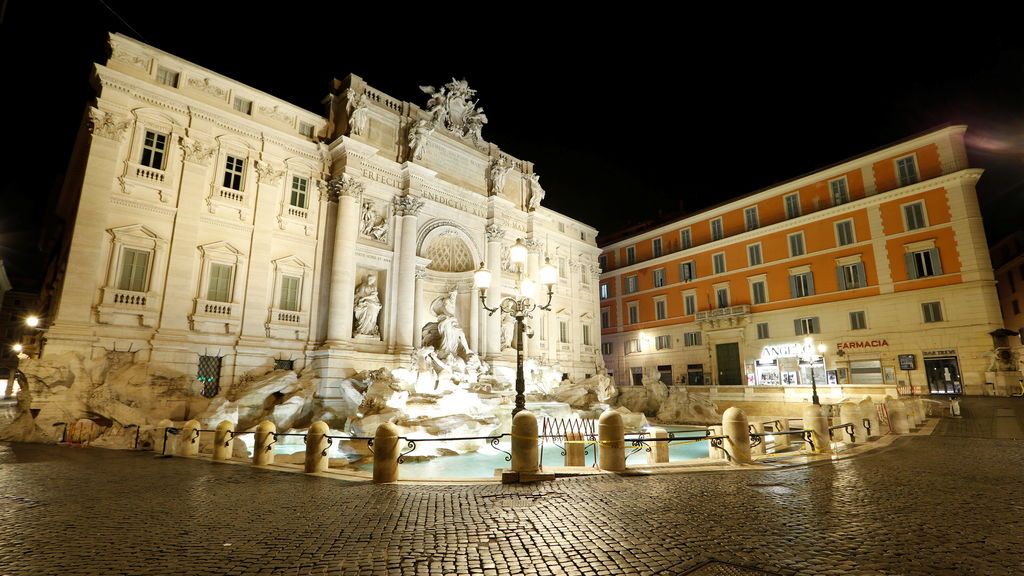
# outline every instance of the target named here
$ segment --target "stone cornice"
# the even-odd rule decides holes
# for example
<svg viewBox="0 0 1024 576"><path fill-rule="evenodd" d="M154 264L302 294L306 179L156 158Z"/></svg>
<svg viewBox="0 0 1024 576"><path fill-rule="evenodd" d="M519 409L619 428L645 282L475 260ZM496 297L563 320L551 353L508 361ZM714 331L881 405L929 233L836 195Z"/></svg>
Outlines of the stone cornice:
<svg viewBox="0 0 1024 576"><path fill-rule="evenodd" d="M290 134L270 125L240 117L232 117L226 110L222 111L211 105L191 98L177 91L165 90L102 65L96 64L95 69L96 76L102 86L112 88L130 96L135 99L185 115L208 121L224 129L252 139L264 139L291 152L318 161L322 160L316 144L297 134Z"/></svg>

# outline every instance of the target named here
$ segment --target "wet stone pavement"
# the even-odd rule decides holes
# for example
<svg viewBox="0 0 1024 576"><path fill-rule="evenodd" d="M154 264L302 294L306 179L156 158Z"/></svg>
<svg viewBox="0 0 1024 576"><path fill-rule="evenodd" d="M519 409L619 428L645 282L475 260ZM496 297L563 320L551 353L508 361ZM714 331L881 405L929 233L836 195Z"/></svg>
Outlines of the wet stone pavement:
<svg viewBox="0 0 1024 576"><path fill-rule="evenodd" d="M965 420L944 419L933 436L898 439L892 446L853 459L779 470L690 473L641 477L583 477L534 485L374 486L197 460L155 458L152 454L20 444L0 444L0 575L288 574L307 575L687 574L736 574L979 575L1024 574L1024 440L1012 431L1024 418L1024 399L968 399L963 403ZM713 571L711 561L739 565L732 571ZM1014 426L980 420L1011 418Z"/></svg>

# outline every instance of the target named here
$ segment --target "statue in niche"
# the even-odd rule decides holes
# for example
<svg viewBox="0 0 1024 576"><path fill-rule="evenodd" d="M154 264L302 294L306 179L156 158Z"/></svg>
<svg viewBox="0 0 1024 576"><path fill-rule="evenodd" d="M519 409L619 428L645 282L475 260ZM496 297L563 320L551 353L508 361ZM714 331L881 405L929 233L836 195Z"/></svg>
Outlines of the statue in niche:
<svg viewBox="0 0 1024 576"><path fill-rule="evenodd" d="M354 334L380 337L378 322L378 317L382 307L379 297L375 274L369 272L362 283L356 288L354 304Z"/></svg>
<svg viewBox="0 0 1024 576"><path fill-rule="evenodd" d="M365 236L381 242L386 241L388 229L387 221L385 216L378 217L372 201L365 201L362 206L360 232Z"/></svg>
<svg viewBox="0 0 1024 576"><path fill-rule="evenodd" d="M421 339L424 361L436 373L448 371L454 380L475 380L475 376L482 371L483 365L475 352L471 350L463 330L455 314L456 310L457 290L453 288L448 294L435 298L430 306L431 312L437 317L436 321L425 324L421 333Z"/></svg>
<svg viewBox="0 0 1024 576"><path fill-rule="evenodd" d="M349 119L350 135L362 135L367 132L369 117L369 112L365 96L357 93L350 88L346 91Z"/></svg>
<svg viewBox="0 0 1024 576"><path fill-rule="evenodd" d="M537 210L546 194L545 192L539 183L539 174L535 173L530 176L531 180L530 188L531 194L528 205L528 211L533 211Z"/></svg>
<svg viewBox="0 0 1024 576"><path fill-rule="evenodd" d="M511 164L506 157L502 156L492 160L489 171L489 176L491 184L491 194L496 195L500 194L504 187L507 175L512 168Z"/></svg>

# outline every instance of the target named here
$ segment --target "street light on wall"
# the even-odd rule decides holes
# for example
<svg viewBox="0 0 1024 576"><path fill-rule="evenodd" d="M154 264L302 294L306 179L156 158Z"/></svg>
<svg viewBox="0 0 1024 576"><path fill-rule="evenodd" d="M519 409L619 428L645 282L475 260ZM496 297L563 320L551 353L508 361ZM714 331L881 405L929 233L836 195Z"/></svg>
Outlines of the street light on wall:
<svg viewBox="0 0 1024 576"><path fill-rule="evenodd" d="M553 294L553 286L557 280L557 271L547 257L540 271L540 283L547 288L547 302L542 305L535 301L536 283L523 272L527 259L528 251L521 237L509 250L509 260L516 268L516 296L504 296L496 308L489 307L486 302L486 292L491 282L491 272L487 270L482 262L474 275L474 283L480 291L481 306L491 315L499 310L515 319L515 344L517 360L515 408L512 413L513 417L525 408L525 382L522 357L525 320L536 309L549 310Z"/></svg>
<svg viewBox="0 0 1024 576"><path fill-rule="evenodd" d="M807 337L804 341L803 356L810 366L812 390L812 403L815 405L821 405L818 397L814 375L814 365L815 361L820 355L822 358L827 349L826 345L820 342L816 347L812 337Z"/></svg>

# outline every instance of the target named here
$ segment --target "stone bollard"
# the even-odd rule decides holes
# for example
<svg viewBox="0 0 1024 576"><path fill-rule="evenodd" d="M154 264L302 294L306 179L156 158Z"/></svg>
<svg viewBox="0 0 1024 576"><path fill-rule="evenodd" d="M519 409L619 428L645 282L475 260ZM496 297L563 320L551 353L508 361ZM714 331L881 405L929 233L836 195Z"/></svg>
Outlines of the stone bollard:
<svg viewBox="0 0 1024 576"><path fill-rule="evenodd" d="M373 483L377 484L386 483L392 483L398 481L398 464L399 450L398 446L399 430L393 423L387 422L378 426L373 443Z"/></svg>
<svg viewBox="0 0 1024 576"><path fill-rule="evenodd" d="M840 424L852 424L855 434L854 440L850 440L849 436L845 430L841 430L843 436L840 440L844 442L854 443L858 435L862 440L866 437L862 430L864 430L860 419L860 407L852 402L844 402L840 404Z"/></svg>
<svg viewBox="0 0 1024 576"><path fill-rule="evenodd" d="M753 424L755 433L760 434L761 440L756 446L751 448L752 454L762 455L766 454L767 441L765 437L766 435L764 422L756 422Z"/></svg>
<svg viewBox="0 0 1024 576"><path fill-rule="evenodd" d="M272 450L272 445L276 431L276 426L273 422L267 421L263 421L258 426L254 436L254 444L252 460L253 464L257 466L270 465L274 463L274 454Z"/></svg>
<svg viewBox="0 0 1024 576"><path fill-rule="evenodd" d="M861 429L865 430L864 439L881 436L881 432L877 409L871 397L867 395L859 404ZM870 431L863 427L864 420L868 420L870 427Z"/></svg>
<svg viewBox="0 0 1024 576"><path fill-rule="evenodd" d="M166 450L164 449L174 445L172 440L174 436L166 432L166 429L174 426L173 422L167 418L159 422L153 430L154 436L154 452L169 455L173 450ZM164 447L165 438L167 438L171 446Z"/></svg>
<svg viewBox="0 0 1024 576"><path fill-rule="evenodd" d="M225 460L230 459L232 452L231 441L232 439L230 433L234 424L226 419L218 424L214 438L214 444L212 460Z"/></svg>
<svg viewBox="0 0 1024 576"><path fill-rule="evenodd" d="M598 425L599 435L599 469L609 471L624 471L626 467L625 462L625 453L624 430L621 414L611 410L607 410L600 416Z"/></svg>
<svg viewBox="0 0 1024 576"><path fill-rule="evenodd" d="M778 452L782 449L790 447L791 437L788 435L775 435L775 451ZM789 420L787 416L782 416L777 419L779 425L778 432L790 432Z"/></svg>
<svg viewBox="0 0 1024 576"><path fill-rule="evenodd" d="M919 419L922 424L928 419L927 409L923 399L918 398L913 401L916 407L919 415Z"/></svg>
<svg viewBox="0 0 1024 576"><path fill-rule="evenodd" d="M889 431L894 434L909 434L910 428L905 408L902 402L886 395L885 404L889 421Z"/></svg>
<svg viewBox="0 0 1024 576"><path fill-rule="evenodd" d="M898 401L905 413L909 429L912 430L918 427L916 410L911 400L903 399L901 397Z"/></svg>
<svg viewBox="0 0 1024 576"><path fill-rule="evenodd" d="M513 417L511 432L512 438L512 457L511 464L513 472L532 474L538 473L539 469L538 428L536 416L530 411L522 410Z"/></svg>
<svg viewBox="0 0 1024 576"><path fill-rule="evenodd" d="M661 463L665 463L669 462L669 442L665 441L650 442L651 452L648 453L648 464ZM649 437L665 439L669 437L667 431L662 428L649 428Z"/></svg>
<svg viewBox="0 0 1024 576"><path fill-rule="evenodd" d="M815 453L831 453L831 446L828 432L829 422L824 414L822 406L811 404L803 406L803 430L812 432Z"/></svg>
<svg viewBox="0 0 1024 576"><path fill-rule="evenodd" d="M199 440L198 431L200 428L200 423L195 419L187 421L178 436L176 455L181 456L197 456L199 448Z"/></svg>
<svg viewBox="0 0 1024 576"><path fill-rule="evenodd" d="M308 430L306 436L306 448L304 466L304 472L309 473L322 472L327 470L329 466L329 458L326 454L328 447L328 440L325 436L329 434L329 428L327 424L322 421L317 421L312 424Z"/></svg>
<svg viewBox="0 0 1024 576"><path fill-rule="evenodd" d="M565 456L565 466L585 466L585 449L584 438L581 432L571 431L566 433Z"/></svg>
<svg viewBox="0 0 1024 576"><path fill-rule="evenodd" d="M723 432L727 437L728 451L734 463L739 464L747 464L752 463L750 441L749 422L744 412L736 407L730 407L723 415Z"/></svg>

